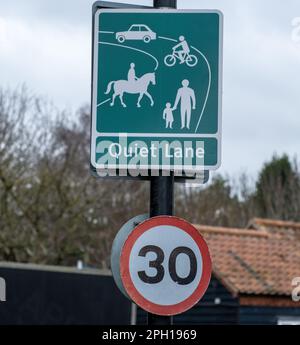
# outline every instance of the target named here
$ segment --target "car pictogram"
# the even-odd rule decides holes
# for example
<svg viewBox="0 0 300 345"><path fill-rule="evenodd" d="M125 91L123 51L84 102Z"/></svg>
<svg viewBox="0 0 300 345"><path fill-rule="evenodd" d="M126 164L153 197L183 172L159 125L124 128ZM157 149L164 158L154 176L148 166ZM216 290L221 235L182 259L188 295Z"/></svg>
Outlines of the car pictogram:
<svg viewBox="0 0 300 345"><path fill-rule="evenodd" d="M127 40L141 40L145 42L145 43L149 43L152 40L156 40L157 36L157 34L150 29L147 25L141 24L134 24L127 30L129 31L117 32L116 34L116 38L118 42L123 43Z"/></svg>

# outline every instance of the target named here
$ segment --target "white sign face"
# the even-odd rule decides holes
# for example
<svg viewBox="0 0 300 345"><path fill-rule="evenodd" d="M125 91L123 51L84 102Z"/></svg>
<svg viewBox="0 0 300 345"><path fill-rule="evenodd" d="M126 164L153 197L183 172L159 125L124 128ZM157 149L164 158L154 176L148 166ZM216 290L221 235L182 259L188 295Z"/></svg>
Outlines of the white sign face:
<svg viewBox="0 0 300 345"><path fill-rule="evenodd" d="M195 290L199 284L202 272L202 259L200 251L197 245L189 235L176 227L172 226L157 226L146 232L138 238L133 247L130 255L129 268L131 278L136 288L140 294L153 303L163 305L174 305L182 302L190 296ZM160 275L158 268L161 268L161 276L156 278L155 289L149 289L149 284L145 284L147 277L153 278ZM160 256L166 258L160 263L156 262ZM144 272L145 279L141 279L140 272ZM187 249L181 250L183 242ZM156 268L149 265L151 263L157 264ZM139 255L143 249L146 255ZM176 294L169 293L176 288ZM182 284L177 284L180 278ZM169 271L169 265L172 271ZM148 246L149 242L152 246Z"/></svg>
<svg viewBox="0 0 300 345"><path fill-rule="evenodd" d="M190 224L178 218L165 216L150 219L142 223L130 234L123 247L121 255L121 276L126 292L136 304L151 313L162 315L173 315L181 313L189 309L198 302L208 287L211 273L211 262L207 246L199 232Z"/></svg>

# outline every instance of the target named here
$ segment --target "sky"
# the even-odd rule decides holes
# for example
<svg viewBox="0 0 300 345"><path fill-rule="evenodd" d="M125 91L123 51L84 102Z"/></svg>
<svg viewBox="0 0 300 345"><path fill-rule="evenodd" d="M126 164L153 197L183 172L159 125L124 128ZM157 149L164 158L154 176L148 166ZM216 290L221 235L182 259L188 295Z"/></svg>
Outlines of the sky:
<svg viewBox="0 0 300 345"><path fill-rule="evenodd" d="M219 172L236 176L243 172L255 177L264 162L270 159L275 152L279 154L287 153L292 157L300 152L300 7L299 0L178 0L178 9L218 9L224 13L223 103L222 128L222 165ZM0 0L0 87L14 88L25 83L30 90L47 98L60 108L74 111L81 106L90 102L91 65L91 8L93 0L20 0L8 1ZM152 0L119 0L120 2L152 6Z"/></svg>

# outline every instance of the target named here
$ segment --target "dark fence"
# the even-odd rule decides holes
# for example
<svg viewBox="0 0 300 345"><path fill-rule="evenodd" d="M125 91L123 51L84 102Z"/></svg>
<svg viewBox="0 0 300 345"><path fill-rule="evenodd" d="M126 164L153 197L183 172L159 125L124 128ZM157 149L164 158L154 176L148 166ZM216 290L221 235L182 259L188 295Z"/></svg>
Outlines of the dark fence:
<svg viewBox="0 0 300 345"><path fill-rule="evenodd" d="M6 302L0 302L0 324L5 325L9 324L72 325L76 325L80 324L85 325L105 325L109 324L116 325L121 325L130 324L131 316L131 304L119 291L115 285L109 272L105 272L90 270L84 270L44 267L29 265L0 265L0 277L4 278L6 282Z"/></svg>
<svg viewBox="0 0 300 345"><path fill-rule="evenodd" d="M146 313L139 308L132 310L130 301L125 298L117 288L109 271L91 270L81 270L70 268L0 263L0 277L5 279L6 285L6 302L0 302L0 325L127 325L132 321L140 325L146 323ZM233 297L229 291L213 276L206 294L203 298L194 308L183 314L174 317L174 324L179 325L199 325L216 324L221 325L252 324L275 325L281 317L300 321L300 308L260 307L240 306L238 298Z"/></svg>

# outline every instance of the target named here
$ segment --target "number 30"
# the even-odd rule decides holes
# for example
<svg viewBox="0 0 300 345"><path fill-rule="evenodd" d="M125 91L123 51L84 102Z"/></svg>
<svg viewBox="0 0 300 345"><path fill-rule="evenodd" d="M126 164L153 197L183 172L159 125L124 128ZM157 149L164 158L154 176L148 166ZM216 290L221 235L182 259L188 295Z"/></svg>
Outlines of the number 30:
<svg viewBox="0 0 300 345"><path fill-rule="evenodd" d="M174 282L180 285L187 285L191 283L195 278L197 273L197 262L196 257L194 253L190 248L186 247L177 247L171 252L169 260L168 267L171 278ZM165 271L163 264L165 257L163 250L159 247L150 245L142 248L139 253L139 257L146 257L148 253L152 252L156 254L156 260L149 261L149 268L155 268L158 273L154 276L148 276L145 271L139 271L138 274L139 278L145 283L150 284L155 284L159 283L164 279ZM178 275L176 269L176 262L177 258L180 254L184 254L188 256L190 261L190 271L187 277L183 278Z"/></svg>

